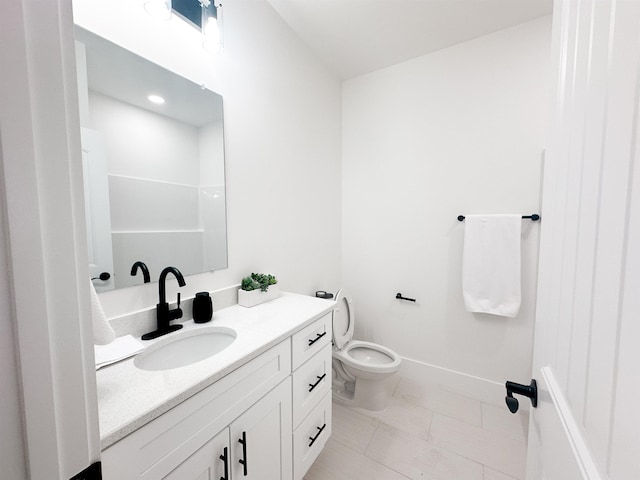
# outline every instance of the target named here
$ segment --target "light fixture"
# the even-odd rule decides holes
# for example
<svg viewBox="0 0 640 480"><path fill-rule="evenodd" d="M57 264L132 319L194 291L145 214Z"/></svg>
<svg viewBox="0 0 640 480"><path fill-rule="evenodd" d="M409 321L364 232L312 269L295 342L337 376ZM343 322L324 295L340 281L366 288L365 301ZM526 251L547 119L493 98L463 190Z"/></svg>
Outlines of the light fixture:
<svg viewBox="0 0 640 480"><path fill-rule="evenodd" d="M172 5L171 0L149 0L144 3L145 11L151 16L156 19L166 21L170 19L172 15Z"/></svg>
<svg viewBox="0 0 640 480"><path fill-rule="evenodd" d="M150 102L160 105L165 103L165 99L158 95L152 94L147 97Z"/></svg>
<svg viewBox="0 0 640 480"><path fill-rule="evenodd" d="M200 0L203 10L203 26L202 30L204 38L203 43L203 48L211 54L219 53L222 49L223 45L221 28L222 26L222 4L215 5L210 2L210 0Z"/></svg>

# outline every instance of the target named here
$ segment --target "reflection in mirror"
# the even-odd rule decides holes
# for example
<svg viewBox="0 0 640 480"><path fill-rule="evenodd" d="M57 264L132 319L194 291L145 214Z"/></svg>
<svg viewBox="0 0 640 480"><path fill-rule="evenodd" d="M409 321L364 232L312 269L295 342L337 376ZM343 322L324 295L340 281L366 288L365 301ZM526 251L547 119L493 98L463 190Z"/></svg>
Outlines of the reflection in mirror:
<svg viewBox="0 0 640 480"><path fill-rule="evenodd" d="M93 280L97 291L142 284L142 276L131 276L132 265L138 261L146 263L154 282L164 266L176 266L185 275L227 268L227 250L222 97L76 26L76 39L83 161L90 272L93 278L104 272L112 273L108 281ZM150 94L161 98L149 99Z"/></svg>

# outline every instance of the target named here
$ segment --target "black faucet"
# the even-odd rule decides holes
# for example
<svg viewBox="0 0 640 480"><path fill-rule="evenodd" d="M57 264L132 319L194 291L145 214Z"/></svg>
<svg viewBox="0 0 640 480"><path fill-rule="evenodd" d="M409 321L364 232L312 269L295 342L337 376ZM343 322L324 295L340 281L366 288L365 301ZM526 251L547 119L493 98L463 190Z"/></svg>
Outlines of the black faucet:
<svg viewBox="0 0 640 480"><path fill-rule="evenodd" d="M173 310L169 309L169 305L166 301L166 287L165 289L166 277L171 272L176 278L180 287L185 286L185 281L180 271L174 267L166 267L161 272L159 280L159 302L156 307L157 317L157 330L148 333L141 336L142 340L150 340L174 331L181 329L184 325L180 324L170 325L170 321L181 318L183 313L180 307L180 293L177 294L177 308Z"/></svg>
<svg viewBox="0 0 640 480"><path fill-rule="evenodd" d="M142 271L144 284L145 283L150 283L150 274L148 268L144 262L140 261L136 261L132 266L131 271L131 276L135 276L139 268Z"/></svg>

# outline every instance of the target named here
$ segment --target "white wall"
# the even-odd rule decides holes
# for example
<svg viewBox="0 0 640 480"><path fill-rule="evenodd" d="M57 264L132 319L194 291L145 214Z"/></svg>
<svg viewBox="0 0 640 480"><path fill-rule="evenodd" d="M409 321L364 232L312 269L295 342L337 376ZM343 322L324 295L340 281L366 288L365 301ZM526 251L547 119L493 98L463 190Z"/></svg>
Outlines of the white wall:
<svg viewBox="0 0 640 480"><path fill-rule="evenodd" d="M5 227L5 213L4 208L0 210L0 252L4 252L0 257L0 332L0 387L0 430L2 437L2 448L0 448L0 463L3 477L10 479L20 479L27 478L26 469L22 420L23 416L22 398L20 393L18 368L16 360L16 354L14 324L14 316L11 310L12 300L9 280L7 275L8 267L7 261L8 247L5 240L6 236ZM0 149L0 161L2 155Z"/></svg>
<svg viewBox="0 0 640 480"><path fill-rule="evenodd" d="M182 26L177 18L167 23L157 23L144 14L142 3L123 0L74 1L74 19L80 25L219 93L224 96L226 170L229 254L229 268L221 271L189 277L182 296L204 289L214 289L238 283L242 277L256 270L277 275L282 289L304 293L338 288L340 273L340 161L341 93L340 82L323 67L264 0L233 1L224 6L224 55L212 59L200 48L201 40L194 29ZM157 304L157 285L148 285L100 294L107 314L113 316ZM168 283L168 298L172 298L173 281Z"/></svg>
<svg viewBox="0 0 640 480"><path fill-rule="evenodd" d="M468 386L493 380L491 393L508 379L528 383L531 371L531 350L535 302L539 224L523 220L522 308L516 319L465 312L461 292L461 258L464 224L456 220L458 214L539 212L540 203L541 154L545 146L551 18L545 17L345 82L343 89L343 283L353 294L357 313L356 336L387 345L404 357L408 371L455 384L456 371L481 380L457 375ZM395 300L396 292L418 299L417 305Z"/></svg>
<svg viewBox="0 0 640 480"><path fill-rule="evenodd" d="M92 127L104 136L107 153L109 174L120 175L196 186L200 184L199 128L182 122L123 102L95 92L89 91L89 109Z"/></svg>

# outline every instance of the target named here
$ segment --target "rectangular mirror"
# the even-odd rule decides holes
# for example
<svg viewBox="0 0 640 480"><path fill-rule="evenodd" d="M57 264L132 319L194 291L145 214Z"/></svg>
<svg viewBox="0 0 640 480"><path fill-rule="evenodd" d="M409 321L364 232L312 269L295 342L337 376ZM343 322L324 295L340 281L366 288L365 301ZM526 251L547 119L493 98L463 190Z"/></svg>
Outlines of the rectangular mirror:
<svg viewBox="0 0 640 480"><path fill-rule="evenodd" d="M188 275L227 268L226 212L222 97L77 26L76 39L87 226L90 272L93 278L105 272L110 274L109 280L93 280L97 291L126 287L143 283L142 273L131 276L132 265L139 261L146 263L154 282L164 267L171 265Z"/></svg>

